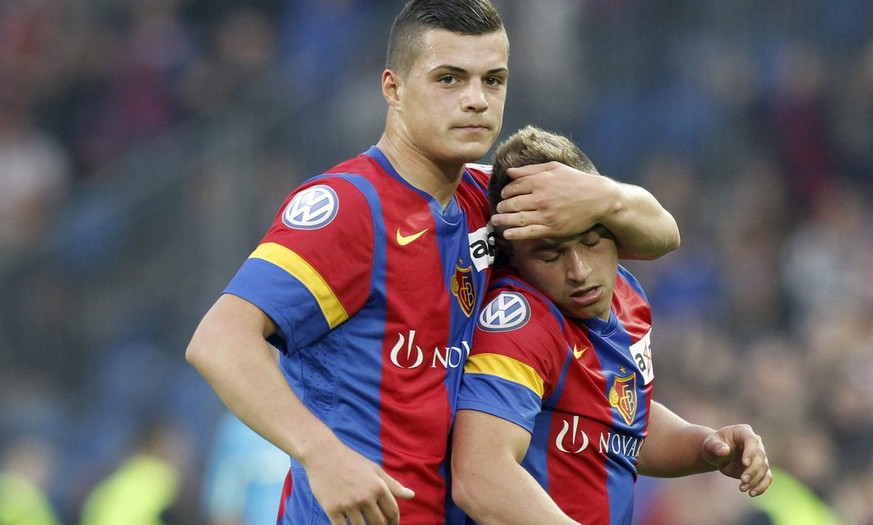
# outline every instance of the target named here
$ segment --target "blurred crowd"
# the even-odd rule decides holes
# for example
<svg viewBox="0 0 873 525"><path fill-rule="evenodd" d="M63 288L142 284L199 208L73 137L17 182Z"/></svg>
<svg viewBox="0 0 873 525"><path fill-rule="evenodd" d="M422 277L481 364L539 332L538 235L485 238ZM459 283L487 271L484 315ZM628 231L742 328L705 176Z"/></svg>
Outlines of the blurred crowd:
<svg viewBox="0 0 873 525"><path fill-rule="evenodd" d="M1 0L0 13L0 524L9 524L12 502L41 501L42 512L21 523L108 524L126 494L140 494L142 513L164 524L243 524L228 508L228 499L207 495L217 466L222 405L182 356L195 322L257 240L286 194L303 179L376 142L385 112L378 85L390 21L402 1L347 0ZM672 0L495 0L510 32L512 73L504 132L530 123L570 135L605 173L649 188L674 215L682 231L682 248L657 262L629 262L653 303L656 396L690 420L715 425L747 421L762 435L773 463L802 483L846 524L873 525L873 282L873 3L863 0L770 1ZM683 480L640 480L636 525L751 524L762 511L722 478L707 475Z"/></svg>

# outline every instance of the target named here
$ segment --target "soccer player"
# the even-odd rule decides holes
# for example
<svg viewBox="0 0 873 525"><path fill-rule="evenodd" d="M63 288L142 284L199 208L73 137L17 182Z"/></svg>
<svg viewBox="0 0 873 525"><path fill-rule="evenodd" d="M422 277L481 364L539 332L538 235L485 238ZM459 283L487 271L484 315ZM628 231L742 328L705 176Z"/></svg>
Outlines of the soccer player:
<svg viewBox="0 0 873 525"><path fill-rule="evenodd" d="M468 164L485 156L500 132L508 77L509 43L499 15L488 0L412 0L396 17L389 37L387 67L382 76L382 91L388 107L384 132L375 146L307 181L289 195L263 239L201 321L185 353L237 417L293 458L281 505L282 523L385 524L452 524L464 519L448 495L448 444L457 393L488 278L493 250L486 191L488 171ZM567 167L551 166L551 170L522 171L507 191L515 194L495 221L521 237L552 231L582 231L599 222L616 229L628 257L655 258L678 245L678 232L672 216L644 189L573 170L570 187L544 183Z"/></svg>
<svg viewBox="0 0 873 525"><path fill-rule="evenodd" d="M453 438L453 498L474 519L481 524L582 523L589 525L630 524L636 475L675 476L720 469L724 474L741 479L740 489L755 496L767 489L772 478L762 441L748 425L735 425L716 430L688 423L652 399L651 310L639 282L620 263L614 235L601 223L586 231L566 236L510 241L498 238L498 261L465 368ZM586 156L567 138L527 126L497 148L489 190L492 208L500 202L508 168L557 161L586 172L597 172Z"/></svg>

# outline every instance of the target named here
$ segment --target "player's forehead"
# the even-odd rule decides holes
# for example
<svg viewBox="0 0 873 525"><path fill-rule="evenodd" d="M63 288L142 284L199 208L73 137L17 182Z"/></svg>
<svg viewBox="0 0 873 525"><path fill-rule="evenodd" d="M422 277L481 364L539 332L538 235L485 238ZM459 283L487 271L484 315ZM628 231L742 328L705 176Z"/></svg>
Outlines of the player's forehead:
<svg viewBox="0 0 873 525"><path fill-rule="evenodd" d="M418 43L416 57L412 65L413 69L431 71L440 68L453 68L478 73L501 70L508 71L509 44L505 31L501 30L479 35L465 35L434 27L423 32Z"/></svg>
<svg viewBox="0 0 873 525"><path fill-rule="evenodd" d="M512 241L517 249L529 253L533 253L565 249L577 244L582 244L591 243L600 238L608 236L608 232L602 225L596 225L585 232L559 237L546 237L522 240Z"/></svg>

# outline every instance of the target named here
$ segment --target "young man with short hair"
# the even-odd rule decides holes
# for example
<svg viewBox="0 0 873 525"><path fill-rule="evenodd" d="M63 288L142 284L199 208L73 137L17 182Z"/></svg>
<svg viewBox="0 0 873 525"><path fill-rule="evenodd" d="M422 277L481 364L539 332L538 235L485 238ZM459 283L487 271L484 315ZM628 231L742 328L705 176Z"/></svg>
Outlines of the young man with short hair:
<svg viewBox="0 0 873 525"><path fill-rule="evenodd" d="M453 498L479 524L582 523L589 525L630 525L632 516L634 483L637 475L678 476L718 469L727 475L741 479L740 490L755 496L765 491L772 478L763 444L748 425L733 425L716 430L688 423L652 399L653 378L650 307L640 284L620 263L616 237L601 223L583 232L554 237L507 241L497 231L499 259L474 338L473 350L465 366L453 438ZM528 126L510 137L497 149L489 191L492 208L498 207L510 168L555 161L586 172L597 173L590 161L568 138Z"/></svg>

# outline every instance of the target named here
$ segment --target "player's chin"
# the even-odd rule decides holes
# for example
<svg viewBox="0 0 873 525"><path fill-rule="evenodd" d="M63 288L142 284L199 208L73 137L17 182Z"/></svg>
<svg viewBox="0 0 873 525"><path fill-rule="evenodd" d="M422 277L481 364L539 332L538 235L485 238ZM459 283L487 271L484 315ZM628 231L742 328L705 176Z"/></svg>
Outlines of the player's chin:
<svg viewBox="0 0 873 525"><path fill-rule="evenodd" d="M493 141L486 141L468 142L460 144L455 148L453 148L452 157L453 155L455 161L467 163L481 160L486 156L493 142Z"/></svg>

